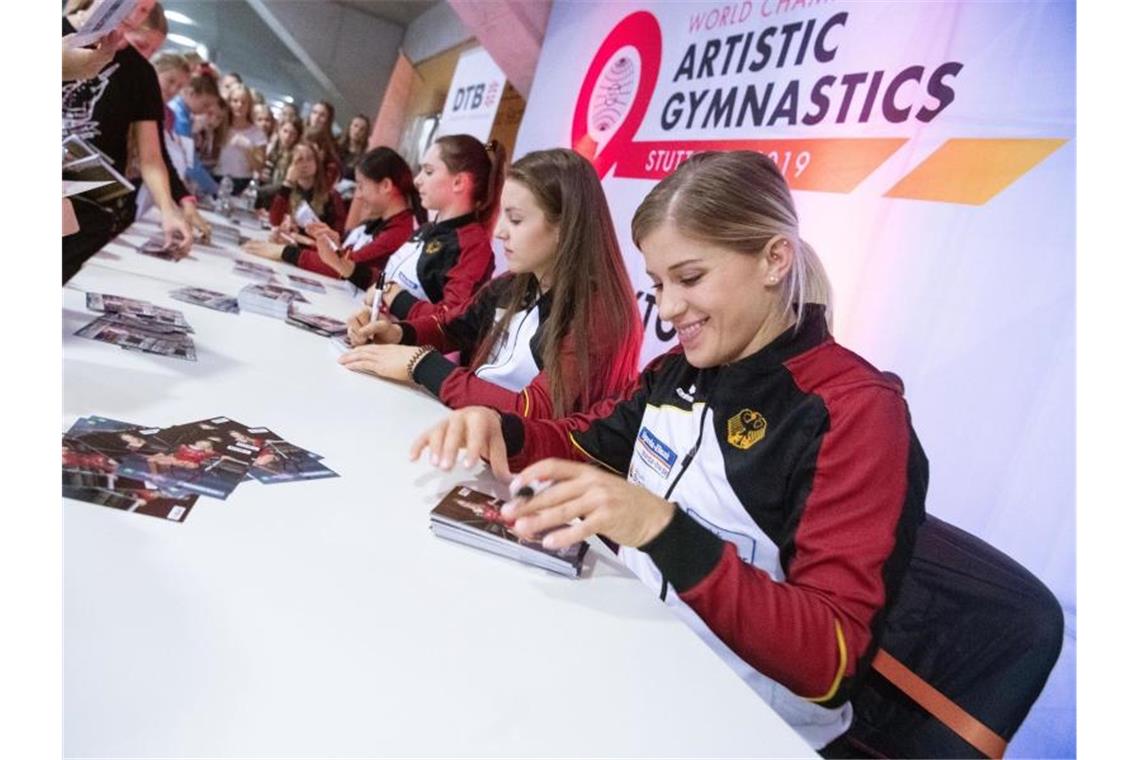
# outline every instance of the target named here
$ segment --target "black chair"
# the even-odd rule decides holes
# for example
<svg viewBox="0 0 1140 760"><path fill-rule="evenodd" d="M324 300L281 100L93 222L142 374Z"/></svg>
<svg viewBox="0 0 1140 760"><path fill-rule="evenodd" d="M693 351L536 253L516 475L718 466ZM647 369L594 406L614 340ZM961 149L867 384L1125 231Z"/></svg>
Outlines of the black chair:
<svg viewBox="0 0 1140 760"><path fill-rule="evenodd" d="M852 698L854 720L851 729L824 752L825 756L915 757L999 757L1037 699L1059 655L1063 640L1064 617L1056 597L1031 573L1004 554L973 535L929 515L918 530L913 560L884 626L879 653Z"/></svg>

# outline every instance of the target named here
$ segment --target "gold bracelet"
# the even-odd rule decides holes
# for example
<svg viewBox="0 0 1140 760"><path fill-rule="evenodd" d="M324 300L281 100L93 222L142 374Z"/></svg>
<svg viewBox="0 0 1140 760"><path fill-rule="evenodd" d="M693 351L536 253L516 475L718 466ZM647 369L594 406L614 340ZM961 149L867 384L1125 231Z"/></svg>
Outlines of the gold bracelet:
<svg viewBox="0 0 1140 760"><path fill-rule="evenodd" d="M414 371L420 362L430 353L436 350L433 346L420 346L416 353L410 358L407 367L408 380L414 382Z"/></svg>

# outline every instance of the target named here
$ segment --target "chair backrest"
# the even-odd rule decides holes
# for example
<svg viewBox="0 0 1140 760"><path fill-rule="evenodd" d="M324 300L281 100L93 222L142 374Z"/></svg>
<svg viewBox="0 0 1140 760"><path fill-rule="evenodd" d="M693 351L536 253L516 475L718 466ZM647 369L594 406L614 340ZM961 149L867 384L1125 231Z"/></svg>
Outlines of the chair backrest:
<svg viewBox="0 0 1140 760"><path fill-rule="evenodd" d="M852 697L855 718L845 740L860 752L887 757L1000 757L1041 691L1059 655L1063 639L1063 615L1056 597L1031 573L1004 554L969 533L929 515L918 531L913 560L884 626L879 653L864 681Z"/></svg>

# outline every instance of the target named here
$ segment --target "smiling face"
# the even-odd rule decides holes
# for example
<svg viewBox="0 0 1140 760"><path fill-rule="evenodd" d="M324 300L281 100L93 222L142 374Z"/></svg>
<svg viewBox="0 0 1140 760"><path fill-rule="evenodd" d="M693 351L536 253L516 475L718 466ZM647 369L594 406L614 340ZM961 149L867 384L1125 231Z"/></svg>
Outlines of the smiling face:
<svg viewBox="0 0 1140 760"><path fill-rule="evenodd" d="M378 182L369 178L358 170L355 173L356 188L355 193L372 213L383 216L386 212L393 186L391 178L385 178Z"/></svg>
<svg viewBox="0 0 1140 760"><path fill-rule="evenodd" d="M779 276L766 255L741 253L682 235L669 221L644 236L641 246L648 274L652 281L661 318L674 324L687 361L697 368L714 367L735 361L756 352L785 327L772 322L780 312L776 287L768 279Z"/></svg>
<svg viewBox="0 0 1140 760"><path fill-rule="evenodd" d="M442 161L438 145L433 144L427 152L422 161L420 171L415 178L414 183L421 196L421 201L424 208L434 210L443 209L454 203L458 194L456 184L458 177L450 172Z"/></svg>
<svg viewBox="0 0 1140 760"><path fill-rule="evenodd" d="M507 268L515 274L532 273L545 285L544 279L552 267L559 239L558 228L550 223L532 192L523 183L508 178L503 187L501 198L501 211L494 235L503 242Z"/></svg>

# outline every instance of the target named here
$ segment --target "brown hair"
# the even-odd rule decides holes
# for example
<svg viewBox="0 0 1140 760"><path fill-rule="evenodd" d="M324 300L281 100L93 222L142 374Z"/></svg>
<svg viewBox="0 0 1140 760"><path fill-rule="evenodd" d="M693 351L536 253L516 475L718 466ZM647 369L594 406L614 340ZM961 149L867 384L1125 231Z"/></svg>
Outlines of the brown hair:
<svg viewBox="0 0 1140 760"><path fill-rule="evenodd" d="M534 196L548 223L557 228L558 238L549 276L552 300L541 347L544 371L549 375L556 416L584 410L600 399L617 395L637 376L642 329L633 292L601 184L593 165L577 153L564 148L531 152L511 166L506 177L521 184ZM528 292L535 284L533 274L516 277L509 290L504 313L487 334L476 353L472 366L482 365L503 338L511 317L521 310Z"/></svg>
<svg viewBox="0 0 1140 760"><path fill-rule="evenodd" d="M441 160L449 172L453 174L464 172L471 174L475 189L471 200L477 220L488 228L493 225L498 207L499 197L505 177L506 151L499 141L493 139L486 145L467 133L440 137L434 142L439 148Z"/></svg>
<svg viewBox="0 0 1140 760"><path fill-rule="evenodd" d="M140 30L146 30L159 33L165 36L168 34L168 24L161 2L155 2L148 14L139 27Z"/></svg>
<svg viewBox="0 0 1140 760"><path fill-rule="evenodd" d="M783 315L792 319L797 329L801 323L806 303L820 303L827 309L829 324L831 293L828 278L814 249L799 236L799 222L790 190L778 167L767 155L750 151L703 152L693 156L653 188L635 212L631 225L634 243L640 248L643 240L654 230L668 222L685 236L745 254L759 255L777 235L788 240L793 250L792 266L780 285Z"/></svg>
<svg viewBox="0 0 1140 760"><path fill-rule="evenodd" d="M315 143L306 137L293 146L289 156L290 165L295 159L299 148L305 148L312 151L316 166L309 204L318 216L323 216L329 201L330 190L327 173L323 164L320 149ZM303 197L303 190L298 186L293 188L290 194L289 204L291 213L296 209Z"/></svg>
<svg viewBox="0 0 1140 760"><path fill-rule="evenodd" d="M220 94L216 79L211 75L203 73L198 73L190 77L188 86L193 93L199 95L206 94L218 98Z"/></svg>

